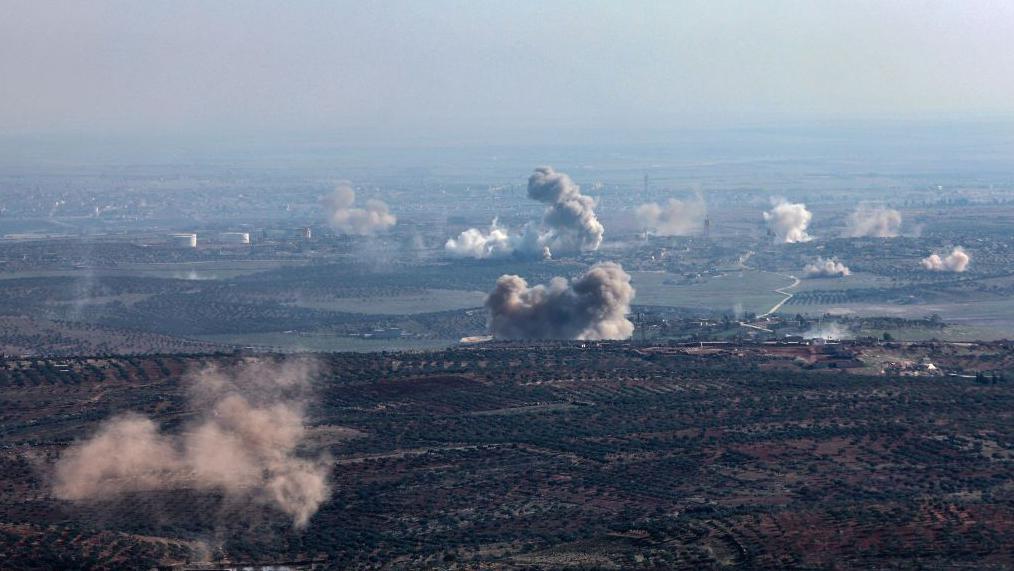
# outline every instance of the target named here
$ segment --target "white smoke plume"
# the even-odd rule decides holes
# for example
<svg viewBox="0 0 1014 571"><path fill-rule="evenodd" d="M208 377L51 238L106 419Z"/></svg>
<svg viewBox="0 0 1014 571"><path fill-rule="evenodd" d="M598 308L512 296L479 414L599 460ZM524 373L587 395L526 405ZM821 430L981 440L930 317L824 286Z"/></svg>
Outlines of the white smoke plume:
<svg viewBox="0 0 1014 571"><path fill-rule="evenodd" d="M902 217L899 211L881 206L873 206L866 204L861 204L849 217L847 224L846 235L850 237L867 237L890 238L897 237L900 233Z"/></svg>
<svg viewBox="0 0 1014 571"><path fill-rule="evenodd" d="M644 230L649 230L660 236L682 236L691 235L700 231L707 213L706 205L702 197L698 195L695 199L686 201L670 198L666 204L662 205L653 202L640 205L635 212L640 227Z"/></svg>
<svg viewBox="0 0 1014 571"><path fill-rule="evenodd" d="M527 224L519 234L512 234L494 221L488 233L474 227L445 242L445 250L456 256L479 258L515 256L523 257L548 258L555 252L573 253L598 249L602 241L604 230L594 211L596 200L582 194L579 187L566 174L556 172L550 167L538 167L528 180L528 197L549 205L539 227L532 223Z"/></svg>
<svg viewBox="0 0 1014 571"><path fill-rule="evenodd" d="M370 235L387 230L396 224L397 218L389 212L387 204L382 201L372 199L366 201L365 208L354 207L356 195L351 186L346 183L340 183L334 191L321 199L327 213L329 224L336 230L343 233L353 235Z"/></svg>
<svg viewBox="0 0 1014 571"><path fill-rule="evenodd" d="M827 259L820 257L805 265L803 271L804 278L831 277L842 277L850 275L850 269L843 263L834 258Z"/></svg>
<svg viewBox="0 0 1014 571"><path fill-rule="evenodd" d="M960 247L955 247L949 255L943 257L935 253L922 260L921 264L925 269L933 271L952 272L965 272L970 261L970 255Z"/></svg>
<svg viewBox="0 0 1014 571"><path fill-rule="evenodd" d="M222 492L228 501L253 501L269 504L291 517L295 527L302 528L330 494L331 463L325 456L309 457L297 452L306 435L304 412L313 367L304 361L275 364L249 358L231 372L210 366L191 375L190 401L197 414L182 434L164 434L153 420L130 413L106 421L95 435L66 449L55 466L54 493L57 498L76 501L104 499L131 492L177 489L213 490Z"/></svg>
<svg viewBox="0 0 1014 571"><path fill-rule="evenodd" d="M486 299L485 306L490 312L490 323L493 334L499 338L516 339L563 339L582 340L625 339L631 336L634 326L626 317L636 290L630 285L630 277L618 263L604 262L593 266L585 273L572 282L560 277L553 278L548 285L529 286L523 278L515 275L504 275L497 280L495 288Z"/></svg>
<svg viewBox="0 0 1014 571"><path fill-rule="evenodd" d="M812 237L807 234L807 228L812 218L812 214L803 203L790 203L783 199L778 199L774 204L771 210L763 213L763 217L774 236L775 243L793 243L810 241Z"/></svg>
<svg viewBox="0 0 1014 571"><path fill-rule="evenodd" d="M548 235L544 236L544 243L553 251L562 251L573 252L598 249L603 239L604 228L597 218L594 209L596 202L594 198L582 194L579 186L572 181L568 175L556 172L552 167L544 166L535 169L528 182L528 197L549 205L542 222L548 229Z"/></svg>
<svg viewBox="0 0 1014 571"><path fill-rule="evenodd" d="M830 322L819 324L812 327L801 335L806 339L821 339L829 341L834 341L850 339L854 337L853 333L848 329L841 326L835 322Z"/></svg>
<svg viewBox="0 0 1014 571"><path fill-rule="evenodd" d="M494 219L487 233L475 228L471 228L460 233L457 238L448 239L445 245L445 250L453 255L460 257L469 257L478 259L499 258L515 256L522 257L536 257L546 259L551 256L549 248L542 243L542 238L538 231L532 224L527 224L521 234L512 234L506 229L499 225L497 219Z"/></svg>

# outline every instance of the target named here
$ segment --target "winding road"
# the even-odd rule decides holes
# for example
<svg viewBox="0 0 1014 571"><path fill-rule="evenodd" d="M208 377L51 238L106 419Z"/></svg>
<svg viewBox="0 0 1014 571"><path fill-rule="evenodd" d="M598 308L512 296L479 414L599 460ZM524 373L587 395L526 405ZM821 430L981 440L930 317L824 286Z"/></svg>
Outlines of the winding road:
<svg viewBox="0 0 1014 571"><path fill-rule="evenodd" d="M787 291L796 287L800 284L801 280L796 276L784 274L776 274L793 280L792 284L773 290L776 293L786 296L766 312L757 316L759 318L766 317L778 311L787 301L793 297L793 294ZM741 270L753 269L745 264L755 252L750 250L739 257L737 265Z"/></svg>
<svg viewBox="0 0 1014 571"><path fill-rule="evenodd" d="M786 297L780 301L765 313L757 316L759 317L766 317L778 311L781 307L784 304L793 297L793 294L787 291L785 291L797 287L801 281L798 277L791 275L786 275L784 276L794 280L792 284L775 290L773 291Z"/></svg>

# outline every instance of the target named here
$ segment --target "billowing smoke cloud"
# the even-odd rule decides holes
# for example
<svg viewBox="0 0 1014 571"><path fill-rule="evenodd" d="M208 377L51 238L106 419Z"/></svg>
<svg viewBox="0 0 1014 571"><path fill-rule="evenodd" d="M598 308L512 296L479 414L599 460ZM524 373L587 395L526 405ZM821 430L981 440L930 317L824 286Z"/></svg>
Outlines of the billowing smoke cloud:
<svg viewBox="0 0 1014 571"><path fill-rule="evenodd" d="M696 233L702 229L704 220L707 212L706 205L702 197L698 196L693 200L684 201L670 198L666 204L648 203L640 205L636 210L636 216L640 227L644 230L649 230L660 236L684 236Z"/></svg>
<svg viewBox="0 0 1014 571"><path fill-rule="evenodd" d="M338 185L332 193L322 198L322 202L327 212L329 224L336 230L345 234L358 235L371 235L378 232L385 231L396 224L397 218L389 212L387 204L379 200L367 200L364 208L354 207L356 196L354 190L346 182Z"/></svg>
<svg viewBox="0 0 1014 571"><path fill-rule="evenodd" d="M488 295L485 305L490 312L491 330L496 337L511 339L573 339L580 340L625 339L630 337L634 326L626 317L636 290L630 285L630 276L615 262L598 263L572 282L560 277L553 278L548 285L529 286L523 278L515 275L504 275L497 280L495 289Z"/></svg>
<svg viewBox="0 0 1014 571"><path fill-rule="evenodd" d="M842 277L850 275L850 269L843 263L834 258L827 259L819 257L812 262L805 265L803 270L803 274L806 278L829 277Z"/></svg>
<svg viewBox="0 0 1014 571"><path fill-rule="evenodd" d="M528 182L528 197L550 205L542 221L549 230L549 234L544 239L546 244L553 251L565 251L572 252L598 249L602 241L604 230L594 211L596 200L582 194L579 186L572 181L568 175L554 171L553 167L543 166L535 169Z"/></svg>
<svg viewBox="0 0 1014 571"><path fill-rule="evenodd" d="M511 234L494 219L487 233L473 227L461 232L457 238L448 239L445 245L445 250L456 256L480 259L509 257L513 256L530 258L535 257L546 259L550 257L550 249L543 244L542 237L533 224L527 224L521 234Z"/></svg>
<svg viewBox="0 0 1014 571"><path fill-rule="evenodd" d="M922 260L921 264L925 269L933 271L956 272L965 272L970 261L970 256L960 247L955 247L949 255L943 257L935 253Z"/></svg>
<svg viewBox="0 0 1014 571"><path fill-rule="evenodd" d="M774 236L775 243L793 243L810 241L812 237L807 234L807 228L812 218L812 214L803 203L791 203L779 198L770 211L763 213L763 217Z"/></svg>
<svg viewBox="0 0 1014 571"><path fill-rule="evenodd" d="M574 253L599 249L605 231L594 211L596 200L582 194L579 187L565 174L556 172L550 167L538 167L528 180L528 197L549 205L538 228L532 223L525 226L520 234L514 235L494 223L488 232L473 228L465 231L445 244L445 250L454 255L482 258L513 255L517 256L549 258L552 252Z"/></svg>
<svg viewBox="0 0 1014 571"><path fill-rule="evenodd" d="M899 211L881 206L872 206L862 203L849 217L847 224L846 235L850 237L869 237L890 238L899 236L902 221L902 217Z"/></svg>
<svg viewBox="0 0 1014 571"><path fill-rule="evenodd" d="M308 457L296 451L305 440L304 410L312 367L305 361L278 365L253 359L242 362L233 373L211 366L191 375L190 401L198 416L180 435L162 433L154 421L135 414L126 414L106 421L92 438L69 447L55 466L54 491L57 498L78 501L104 499L131 492L174 489L214 490L222 492L227 500L264 502L291 516L295 527L303 527L330 494L329 477L332 465L324 456Z"/></svg>

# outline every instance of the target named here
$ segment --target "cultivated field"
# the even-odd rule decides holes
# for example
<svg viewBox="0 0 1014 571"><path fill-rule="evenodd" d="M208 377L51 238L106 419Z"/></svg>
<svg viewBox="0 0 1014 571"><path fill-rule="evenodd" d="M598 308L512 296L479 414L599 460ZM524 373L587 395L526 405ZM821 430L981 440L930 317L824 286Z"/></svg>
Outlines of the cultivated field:
<svg viewBox="0 0 1014 571"><path fill-rule="evenodd" d="M311 561L333 568L523 569L528 568L871 568L1010 568L1014 537L1012 428L1014 353L1009 345L868 345L847 349L869 365L853 374L827 367L845 360L838 349L764 345L717 347L558 343L482 345L430 353L320 355L308 452L328 451L334 459L333 493L305 530L293 530L287 517L264 505L232 506L217 492L184 489L135 493L104 500L71 502L54 499L49 483L53 463L67 444L89 435L109 416L131 410L154 418L167 432L185 431L189 416L181 380L185 372L213 361L229 368L238 356L189 356L7 361L0 363L0 474L0 560L5 568L120 568L226 560L254 562ZM943 370L963 370L969 377L898 377L874 374L884 362L931 359Z"/></svg>

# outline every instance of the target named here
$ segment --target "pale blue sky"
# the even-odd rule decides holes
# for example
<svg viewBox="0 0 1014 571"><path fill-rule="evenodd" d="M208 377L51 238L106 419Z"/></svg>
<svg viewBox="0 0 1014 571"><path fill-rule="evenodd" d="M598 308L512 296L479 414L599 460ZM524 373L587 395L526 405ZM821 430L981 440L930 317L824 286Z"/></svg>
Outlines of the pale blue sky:
<svg viewBox="0 0 1014 571"><path fill-rule="evenodd" d="M1 0L0 5L0 132L188 133L347 130L448 134L525 130L673 128L814 119L1014 117L1014 2L965 0L785 1L780 0L635 2L585 1L243 2L188 1L66 2Z"/></svg>

